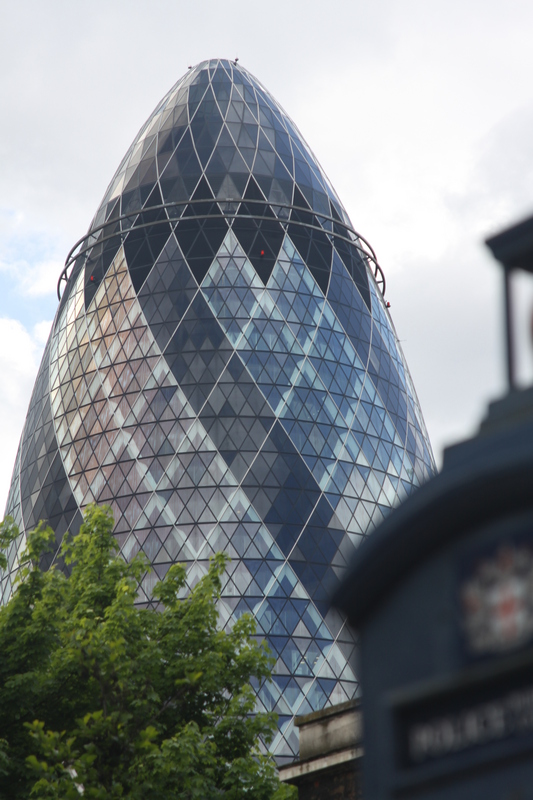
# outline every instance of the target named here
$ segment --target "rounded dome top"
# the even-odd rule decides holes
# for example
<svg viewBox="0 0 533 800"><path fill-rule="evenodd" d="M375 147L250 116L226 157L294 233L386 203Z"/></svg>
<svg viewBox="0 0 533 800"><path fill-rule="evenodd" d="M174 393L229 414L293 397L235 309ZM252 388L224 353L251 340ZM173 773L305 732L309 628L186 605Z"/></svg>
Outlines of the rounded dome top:
<svg viewBox="0 0 533 800"><path fill-rule="evenodd" d="M318 214L337 217L350 226L350 221L330 183L295 125L265 88L244 68L230 60L213 59L205 61L190 69L171 89L158 105L137 136L114 176L93 222L95 227L106 220L121 196L122 213L143 206L159 180L163 202L170 203L189 200L193 196L201 178L205 177L214 196L219 201L243 199L252 174L265 199L274 204L300 206L303 200Z"/></svg>
<svg viewBox="0 0 533 800"><path fill-rule="evenodd" d="M354 231L346 213L330 183L293 122L263 86L239 64L229 60L215 59L203 62L188 71L162 99L133 142L113 178L85 237L72 250L60 280L66 280L71 263L99 243L104 271L126 236L132 249L132 229L160 228L162 241L172 227L199 283L230 225L264 283L270 274L287 231L325 293L330 275L332 235L338 244L337 249L369 307L370 297L365 265L369 265L384 290L384 280L371 247ZM86 270L97 281L104 273L92 258ZM129 267L137 270L137 287L146 276L141 267L142 257ZM89 285L87 300L93 296Z"/></svg>

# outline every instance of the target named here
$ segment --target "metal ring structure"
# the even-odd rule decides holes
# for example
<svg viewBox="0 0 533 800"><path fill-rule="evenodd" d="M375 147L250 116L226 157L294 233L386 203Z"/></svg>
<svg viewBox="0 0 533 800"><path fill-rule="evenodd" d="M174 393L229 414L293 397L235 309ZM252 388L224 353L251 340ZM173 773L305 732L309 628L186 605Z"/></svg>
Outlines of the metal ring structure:
<svg viewBox="0 0 533 800"><path fill-rule="evenodd" d="M224 219L228 220L241 219L257 219L257 215L231 213L227 210L219 214L200 214L192 218L184 218L182 214L178 216L170 216L167 209L182 208L196 204L216 203L220 206L237 206L244 203L303 212L319 218L333 225L340 226L350 233L365 245L368 251L351 238L326 229L321 226L294 220L275 218L285 229L288 223L325 233L333 244L335 237L347 242L356 248L366 261L371 261L373 265L373 275L381 294L385 296L386 282L384 273L377 260L376 254L368 241L359 233L342 221L300 206L272 203L262 200L234 200L229 198L222 201L211 199L191 200L178 203L166 203L139 209L106 221L91 230L77 241L68 253L63 270L58 280L57 289L58 300L62 298L61 287L62 281L66 285L69 279L68 270L77 259L97 245L119 236L124 240L131 231L155 226L159 224L177 223L184 219ZM152 213L160 210L167 210L167 218L129 226L125 230L121 229L106 236L97 236L91 243L80 249L81 245L106 228L147 213Z"/></svg>

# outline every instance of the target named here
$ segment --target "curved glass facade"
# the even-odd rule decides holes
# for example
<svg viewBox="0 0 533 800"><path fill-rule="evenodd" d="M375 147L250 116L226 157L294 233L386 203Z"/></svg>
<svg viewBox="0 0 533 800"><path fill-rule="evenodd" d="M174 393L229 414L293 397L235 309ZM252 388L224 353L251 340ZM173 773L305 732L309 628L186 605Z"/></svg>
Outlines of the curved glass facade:
<svg viewBox="0 0 533 800"><path fill-rule="evenodd" d="M354 640L341 618L328 607L328 597L362 537L402 497L431 474L435 467L416 396L380 288L382 281L371 250L355 232L332 187L293 123L259 82L235 62L214 59L191 69L168 93L145 124L123 160L86 235L73 250L61 280L62 297L35 386L15 466L7 508L24 532L46 518L60 539L66 530L77 531L83 507L93 501L109 503L114 510L116 536L125 559L142 549L154 567L140 588L140 601L149 604L153 585L175 561L188 563L191 584L204 572L210 556L221 549L232 556L220 606L223 624L251 611L277 660L272 684L259 692L258 702L280 714L280 727L273 748L280 762L298 752L292 717L353 697L358 685L350 663ZM19 561L15 545L1 587L6 599Z"/></svg>

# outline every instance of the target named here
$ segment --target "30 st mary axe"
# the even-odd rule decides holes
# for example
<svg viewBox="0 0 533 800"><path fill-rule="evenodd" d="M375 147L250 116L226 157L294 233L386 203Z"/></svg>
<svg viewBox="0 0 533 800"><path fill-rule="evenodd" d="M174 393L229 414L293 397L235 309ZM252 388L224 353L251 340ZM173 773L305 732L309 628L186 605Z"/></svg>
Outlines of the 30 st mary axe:
<svg viewBox="0 0 533 800"><path fill-rule="evenodd" d="M358 685L350 661L354 641L340 616L328 607L328 596L363 535L401 498L435 469L415 392L382 294L384 279L369 245L355 232L333 188L291 120L259 82L236 62L216 59L192 67L159 103L124 157L86 234L71 254L60 282L62 296L35 386L16 461L7 509L24 532L46 518L60 541L66 530L77 531L84 506L93 501L109 503L114 510L116 536L125 559L142 548L153 565L140 590L140 602L150 602L151 588L175 560L188 564L191 584L204 571L210 556L221 549L232 556L220 605L222 624L251 611L277 660L273 683L260 690L258 702L280 714L279 732L272 748L280 761L291 760L298 749L292 717L353 697ZM4 600L9 594L21 544L10 552L10 570L1 578Z"/></svg>

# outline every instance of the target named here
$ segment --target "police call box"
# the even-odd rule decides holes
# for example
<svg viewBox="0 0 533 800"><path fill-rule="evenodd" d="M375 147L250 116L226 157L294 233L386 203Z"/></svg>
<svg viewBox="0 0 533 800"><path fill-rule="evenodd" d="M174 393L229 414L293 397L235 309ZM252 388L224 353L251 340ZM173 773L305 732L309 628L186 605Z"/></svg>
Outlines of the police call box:
<svg viewBox="0 0 533 800"><path fill-rule="evenodd" d="M335 601L359 633L358 675L361 681L364 736L363 797L367 800L394 798L433 800L479 798L483 800L533 800L533 390L514 393L493 406L477 437L447 450L442 472L399 507L362 545Z"/></svg>

